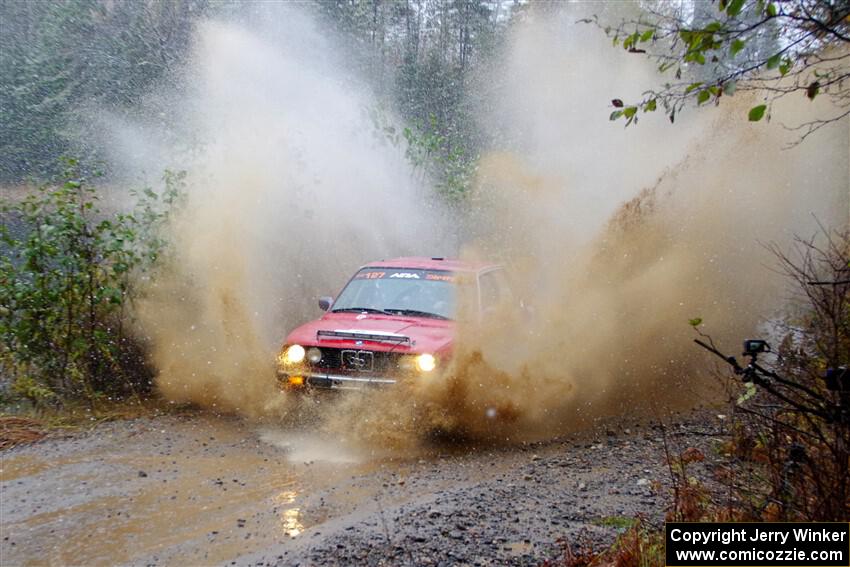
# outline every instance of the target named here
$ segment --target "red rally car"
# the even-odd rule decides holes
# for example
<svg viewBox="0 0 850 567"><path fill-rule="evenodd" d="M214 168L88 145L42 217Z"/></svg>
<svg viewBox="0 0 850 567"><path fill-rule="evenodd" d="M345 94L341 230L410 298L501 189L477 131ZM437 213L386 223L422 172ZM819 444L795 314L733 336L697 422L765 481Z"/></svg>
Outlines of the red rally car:
<svg viewBox="0 0 850 567"><path fill-rule="evenodd" d="M277 374L279 385L285 389L327 389L340 390L389 385L414 376L438 373L451 354L455 328L454 317L461 285L470 294L479 316L486 316L488 310L510 299L511 292L502 266L490 264L476 264L441 258L407 257L370 263L358 270L336 298L324 297L319 299L319 307L326 312L322 317L298 327L288 335L278 357Z"/></svg>

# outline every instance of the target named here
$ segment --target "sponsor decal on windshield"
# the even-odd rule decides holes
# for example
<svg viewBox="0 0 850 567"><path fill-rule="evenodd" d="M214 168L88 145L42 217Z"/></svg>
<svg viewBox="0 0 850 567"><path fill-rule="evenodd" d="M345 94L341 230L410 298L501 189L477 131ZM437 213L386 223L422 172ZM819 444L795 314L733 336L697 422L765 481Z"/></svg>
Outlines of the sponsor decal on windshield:
<svg viewBox="0 0 850 567"><path fill-rule="evenodd" d="M455 278L454 274L437 272L430 272L426 274L425 279L428 280L437 281L454 282Z"/></svg>
<svg viewBox="0 0 850 567"><path fill-rule="evenodd" d="M355 279L380 279L385 278L386 272L371 271L362 271L364 272L359 272L355 275Z"/></svg>
<svg viewBox="0 0 850 567"><path fill-rule="evenodd" d="M455 274L449 272L439 271L411 270L390 270L386 271L364 270L357 273L353 279L422 279L429 281L456 282L456 278Z"/></svg>

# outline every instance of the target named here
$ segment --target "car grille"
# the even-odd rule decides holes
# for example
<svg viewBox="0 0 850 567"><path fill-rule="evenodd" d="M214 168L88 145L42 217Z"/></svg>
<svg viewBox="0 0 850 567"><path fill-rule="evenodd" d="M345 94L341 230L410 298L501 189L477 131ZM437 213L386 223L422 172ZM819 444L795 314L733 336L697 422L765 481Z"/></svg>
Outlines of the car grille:
<svg viewBox="0 0 850 567"><path fill-rule="evenodd" d="M404 355L400 353L380 352L353 348L340 349L322 348L322 359L317 363L312 365L314 369L321 371L328 371L358 374L370 374L377 375L394 373L398 371L400 358Z"/></svg>

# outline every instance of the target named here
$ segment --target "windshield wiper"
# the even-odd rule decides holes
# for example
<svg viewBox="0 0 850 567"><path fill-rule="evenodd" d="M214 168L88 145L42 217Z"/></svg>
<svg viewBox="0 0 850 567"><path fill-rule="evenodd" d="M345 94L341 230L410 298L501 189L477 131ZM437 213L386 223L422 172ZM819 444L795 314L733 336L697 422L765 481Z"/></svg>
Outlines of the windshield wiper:
<svg viewBox="0 0 850 567"><path fill-rule="evenodd" d="M407 315L416 316L427 317L445 320L450 320L450 317L445 316L440 314L417 310L411 309L400 309L390 308L385 310L388 312L395 313L402 315Z"/></svg>
<svg viewBox="0 0 850 567"><path fill-rule="evenodd" d="M388 315L392 315L392 313L380 309L364 307L350 307L348 308L332 309L332 312L357 312L376 313Z"/></svg>

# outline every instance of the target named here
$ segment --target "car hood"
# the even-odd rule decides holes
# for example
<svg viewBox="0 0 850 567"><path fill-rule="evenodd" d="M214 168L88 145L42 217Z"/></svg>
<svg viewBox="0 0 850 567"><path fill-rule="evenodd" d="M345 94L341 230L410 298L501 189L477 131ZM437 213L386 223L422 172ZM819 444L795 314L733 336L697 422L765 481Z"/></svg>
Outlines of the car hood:
<svg viewBox="0 0 850 567"><path fill-rule="evenodd" d="M359 346L378 351L412 352L416 353L425 352L435 353L447 350L450 346L454 335L455 325L454 321L429 318L350 313L328 313L323 317L305 324L295 329L287 336L286 344L296 343L305 346L321 346L339 348ZM385 334L402 335L410 338L410 343L395 344L386 342L359 341L355 338L346 339L327 338L317 339L317 331L337 331L381 335Z"/></svg>

